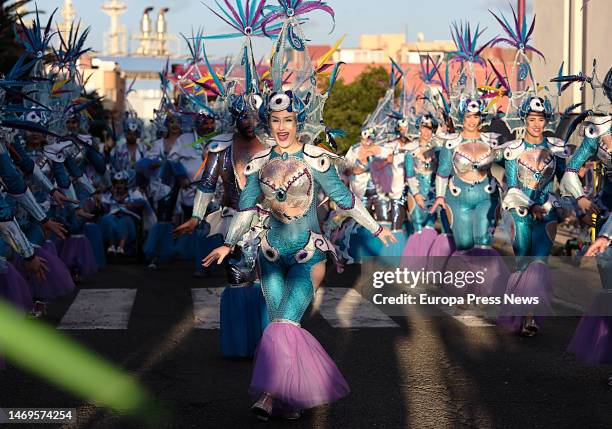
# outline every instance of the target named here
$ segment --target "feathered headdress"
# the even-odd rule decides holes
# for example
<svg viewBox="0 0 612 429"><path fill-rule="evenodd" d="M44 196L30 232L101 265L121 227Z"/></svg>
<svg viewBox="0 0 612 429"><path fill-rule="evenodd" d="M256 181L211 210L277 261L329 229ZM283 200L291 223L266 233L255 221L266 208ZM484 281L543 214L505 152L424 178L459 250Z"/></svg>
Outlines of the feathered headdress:
<svg viewBox="0 0 612 429"><path fill-rule="evenodd" d="M590 138L598 138L609 132L612 127L612 67L606 74L602 83L597 74L597 61L594 59L590 77L581 71L575 75L562 75L560 69L559 75L550 81L556 82L559 93L565 90L575 83L579 83L583 89L587 83L591 88L593 93L591 106L576 117L571 123L566 132L565 139L568 140L576 129L580 127L580 135ZM582 104L577 104L569 107L564 113L568 113Z"/></svg>
<svg viewBox="0 0 612 429"><path fill-rule="evenodd" d="M517 49L510 75L506 75L505 64L503 74L489 61L493 72L498 83L498 97L508 96L508 106L505 114L502 118L511 132L519 132L519 138L524 128L524 120L529 113L534 112L543 114L547 120L545 130L555 132L561 118L558 112L558 98L556 94L551 93L547 87L539 85L534 77L529 58L526 54L531 51L544 59L544 55L540 51L530 44L535 27L535 15L529 25L526 15L519 17L511 6L513 18L513 26L502 13L497 14L490 12L499 23L506 34L506 37L498 37L493 40L492 46L502 43L509 45Z"/></svg>
<svg viewBox="0 0 612 429"><path fill-rule="evenodd" d="M341 63L336 64L330 74L328 88L324 93L320 92L317 83L317 72L323 73L328 67L323 64L314 66L306 47L306 40L301 27L305 14L317 10L325 12L334 18L334 10L323 1L278 0L279 6L266 6L267 15L262 24L262 29L266 34L270 34L269 28L275 24L277 19L282 19L282 25L276 35L270 63L269 80L269 87L265 88L263 102L259 109L263 125L267 128L269 112L290 109L296 112L299 124L300 138L303 143L313 144L321 133L326 133L328 143L333 147L335 137L343 135L339 130L333 130L325 126L322 115L324 106L338 76L338 71ZM332 54L322 56L325 62Z"/></svg>
<svg viewBox="0 0 612 429"><path fill-rule="evenodd" d="M475 69L475 65L487 67L481 55L484 49L492 44L491 40L479 46L479 40L486 29L481 30L479 25L473 33L469 23L454 23L451 27L451 33L457 49L449 54L449 68L459 61L459 70L456 82L450 90L450 98L451 104L450 115L456 127L462 127L464 113L478 113L482 115L481 125L485 125L489 120L487 104L479 92Z"/></svg>

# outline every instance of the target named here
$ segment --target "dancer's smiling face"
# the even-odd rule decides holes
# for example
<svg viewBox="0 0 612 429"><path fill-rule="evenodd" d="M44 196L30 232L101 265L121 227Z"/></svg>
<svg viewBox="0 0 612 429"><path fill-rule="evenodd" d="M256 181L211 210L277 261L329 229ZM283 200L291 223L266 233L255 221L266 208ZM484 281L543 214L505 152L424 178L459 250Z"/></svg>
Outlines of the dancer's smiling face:
<svg viewBox="0 0 612 429"><path fill-rule="evenodd" d="M420 128L420 135L423 140L428 141L432 138L433 134L433 130L429 126L423 125L421 125Z"/></svg>
<svg viewBox="0 0 612 429"><path fill-rule="evenodd" d="M290 112L286 111L274 112L270 113L270 128L272 136L280 148L287 148L297 142L297 116L295 112Z"/></svg>
<svg viewBox="0 0 612 429"><path fill-rule="evenodd" d="M466 112L464 115L463 127L465 131L470 132L477 132L479 129L481 118L479 113Z"/></svg>
<svg viewBox="0 0 612 429"><path fill-rule="evenodd" d="M546 123L546 119L542 113L536 113L532 112L527 115L525 120L526 130L527 134L534 138L539 138L542 136Z"/></svg>

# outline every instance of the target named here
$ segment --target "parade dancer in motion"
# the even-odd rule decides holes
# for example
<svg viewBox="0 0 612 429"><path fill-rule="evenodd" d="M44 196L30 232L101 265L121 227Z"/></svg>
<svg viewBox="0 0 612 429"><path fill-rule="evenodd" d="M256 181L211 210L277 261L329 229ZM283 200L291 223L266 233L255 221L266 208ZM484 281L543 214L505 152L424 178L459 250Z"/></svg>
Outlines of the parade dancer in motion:
<svg viewBox="0 0 612 429"><path fill-rule="evenodd" d="M487 269L486 281L477 292L484 296L504 289L507 278L507 268L492 245L493 234L496 226L496 214L500 201L498 183L491 171L492 165L503 158L503 153L497 148L499 134L481 132L480 128L490 121L489 106L479 93L475 71L477 65L484 66L484 60L479 55L488 43L478 47L476 41L481 37L484 30L477 29L473 34L469 24L454 24L453 35L458 51L452 54L451 63L461 62L462 66L457 82L450 95L451 105L451 117L456 128L460 129L459 133L445 134L440 136L445 140L440 151L437 173L435 181L436 199L429 213L433 213L440 207L445 209L452 230L456 248L449 261L451 269L465 269L465 264L472 264L475 271Z"/></svg>
<svg viewBox="0 0 612 429"><path fill-rule="evenodd" d="M256 135L257 115L253 103L259 90L260 82L252 50L252 36L261 35L262 11L240 24L239 28L244 39L238 58L242 61L232 66L232 74L224 78L225 83L218 79L214 80L226 110L219 112L222 123L230 123L229 132L213 138L207 143L204 150L207 154L201 177L196 194L192 219L176 229L175 234L191 233L201 222L205 221L212 227L205 241L218 234L227 235L230 222L240 213L239 200L247 182L245 168L254 155L266 148ZM234 247L226 266L227 285L221 296L220 334L222 355L226 357L252 357L268 320L264 299L256 275L255 262L258 243L242 238L239 246ZM215 194L219 179L221 179L222 195L219 209L207 216L207 209ZM211 77L217 73L211 68Z"/></svg>
<svg viewBox="0 0 612 429"><path fill-rule="evenodd" d="M276 41L271 70L273 92L266 96L260 110L269 134L274 140L275 146L256 155L245 169L247 183L240 197L238 213L233 217L224 245L214 250L204 261L205 265L223 261L250 226L258 212L269 212L268 227L261 237L259 256L261 280L271 322L265 330L256 354L250 392L257 401L252 408L259 418L266 420L274 413L292 419L299 418L302 410L338 400L349 392L348 385L331 359L312 335L300 327L301 319L325 273L325 252L334 252L334 246L320 231L316 210L318 193L321 188L341 209L354 218L384 243L395 242L393 234L379 225L369 214L361 202L340 180L336 168L339 157L310 143L325 129L320 116L327 95L318 92L311 62L305 49L295 50L304 46L304 38L298 19L301 1L287 3L283 2L272 17L285 17L285 22ZM303 69L285 70L287 53L304 55ZM287 72L294 76L289 89L281 87ZM288 4L296 7L288 10Z"/></svg>
<svg viewBox="0 0 612 429"><path fill-rule="evenodd" d="M597 237L587 252L587 256L595 256L603 288L595 299L587 313L582 317L567 349L580 360L589 364L612 364L612 250L609 246L612 224L612 156L612 68L608 71L602 83L597 76L595 66L589 79L583 74L571 76L563 76L553 80L564 82L583 82L588 81L593 91L593 104L591 108L577 117L569 128L568 138L578 127L584 137L583 142L569 161L561 183L562 193L574 198L578 206L585 214L596 214L595 233ZM585 194L578 172L589 160L594 158L601 164L601 189L595 197L591 198ZM612 386L612 375L608 382Z"/></svg>

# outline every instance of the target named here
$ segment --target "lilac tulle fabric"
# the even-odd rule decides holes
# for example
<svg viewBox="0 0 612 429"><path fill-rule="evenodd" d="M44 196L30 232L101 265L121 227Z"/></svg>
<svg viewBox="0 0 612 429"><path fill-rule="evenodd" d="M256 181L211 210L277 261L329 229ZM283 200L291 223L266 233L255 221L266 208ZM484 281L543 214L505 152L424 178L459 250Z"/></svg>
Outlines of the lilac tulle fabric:
<svg viewBox="0 0 612 429"><path fill-rule="evenodd" d="M587 364L591 365L612 364L612 315L612 293L608 291L599 294L592 305L587 314L582 317L570 342L568 348L568 352L575 354L578 360Z"/></svg>
<svg viewBox="0 0 612 429"><path fill-rule="evenodd" d="M445 267L449 257L456 249L453 236L449 234L439 234L434 240L428 253L427 270L430 271L442 271Z"/></svg>
<svg viewBox="0 0 612 429"><path fill-rule="evenodd" d="M413 271L417 271L427 267L428 254L434 241L438 235L436 230L429 228L424 228L421 232L416 232L409 237L402 253L401 264L402 268L406 268Z"/></svg>
<svg viewBox="0 0 612 429"><path fill-rule="evenodd" d="M60 258L69 269L79 269L81 275L91 275L97 272L98 268L92 247L88 239L83 235L67 237L62 244L60 254Z"/></svg>
<svg viewBox="0 0 612 429"><path fill-rule="evenodd" d="M264 332L256 353L254 369L249 392L256 399L261 393L269 393L274 399L276 407L287 409L307 409L320 405L334 402L347 395L350 391L348 384L332 360L319 343L308 331L289 323L271 323Z"/></svg>
<svg viewBox="0 0 612 429"><path fill-rule="evenodd" d="M15 266L24 278L26 279L33 297L45 301L52 301L71 292L74 289L75 285L68 269L64 263L54 252L54 249L48 245L45 247L36 247L34 252L37 257L43 258L48 269L44 280L40 281L33 275L27 272L22 258L16 258L15 262Z"/></svg>
<svg viewBox="0 0 612 429"><path fill-rule="evenodd" d="M492 296L501 297L505 292L510 274L507 266L497 251L491 248L474 248L467 251L470 257L471 269L475 272L480 271L484 272L484 283L478 286L476 292L480 296Z"/></svg>
<svg viewBox="0 0 612 429"><path fill-rule="evenodd" d="M507 305L503 307L497 321L498 325L516 332L520 331L523 317L530 314L534 315L537 323L541 324L544 318L541 316L550 314L552 295L552 286L549 268L546 264L537 262L532 262L524 272L510 275L507 283L506 294L524 297L539 297L539 303L537 306L531 305Z"/></svg>
<svg viewBox="0 0 612 429"><path fill-rule="evenodd" d="M33 301L29 286L27 282L15 267L10 263L6 261L0 262L2 270L0 273L0 298L4 299L18 308L28 313L32 309Z"/></svg>
<svg viewBox="0 0 612 429"><path fill-rule="evenodd" d="M54 242L50 240L45 240L43 244L41 246L44 250L53 254L57 256L59 255L57 248Z"/></svg>

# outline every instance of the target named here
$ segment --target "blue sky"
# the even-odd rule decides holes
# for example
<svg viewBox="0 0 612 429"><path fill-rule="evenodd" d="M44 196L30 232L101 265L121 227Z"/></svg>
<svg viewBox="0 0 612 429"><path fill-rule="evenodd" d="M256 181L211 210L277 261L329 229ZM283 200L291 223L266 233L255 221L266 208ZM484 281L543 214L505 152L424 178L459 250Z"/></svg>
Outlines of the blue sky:
<svg viewBox="0 0 612 429"><path fill-rule="evenodd" d="M330 44L346 33L345 47L357 46L359 34L392 33L406 32L409 40L415 40L417 32L424 32L426 40L450 39L449 25L453 20L466 19L473 23L488 27L484 37L488 39L499 33L501 28L486 9L501 10L510 14L510 0L327 0L336 12L336 28L333 34L329 34L331 27L331 19L321 12L313 12L311 21L307 25L306 34L314 44ZM151 16L156 17L158 8L169 7L168 22L170 32L178 35L179 31L189 35L192 28L203 27L207 33L214 34L228 31L226 25L207 10L199 0L124 0L128 5L128 11L122 16L121 21L132 32L138 31L141 16L145 7L151 6L156 9ZM84 23L92 27L89 43L94 48L101 51L103 46L103 34L109 26L109 19L101 10L101 5L108 0L73 0L76 11ZM238 47L238 41L216 41L207 42L207 50L213 55L223 55L234 52ZM48 12L63 4L63 0L38 0L38 7ZM270 45L267 41L258 44L260 52L266 52ZM208 5L214 5L214 0L204 0ZM527 0L528 8L533 0ZM517 0L511 0L514 6Z"/></svg>

